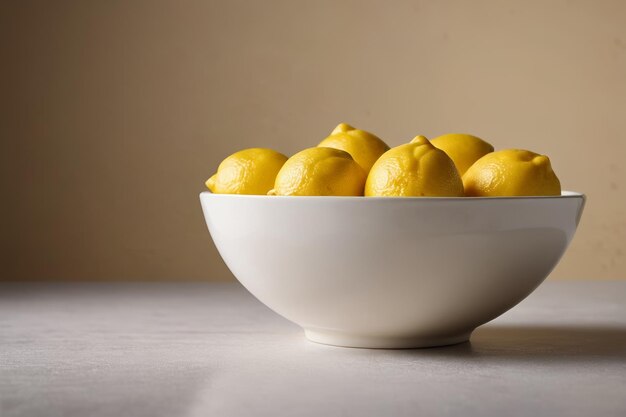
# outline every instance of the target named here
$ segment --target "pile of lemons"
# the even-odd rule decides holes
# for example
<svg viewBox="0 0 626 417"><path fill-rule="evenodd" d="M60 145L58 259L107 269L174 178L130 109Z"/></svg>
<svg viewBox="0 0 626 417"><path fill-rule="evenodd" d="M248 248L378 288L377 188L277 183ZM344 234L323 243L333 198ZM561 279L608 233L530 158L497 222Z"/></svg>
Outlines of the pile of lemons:
<svg viewBox="0 0 626 417"><path fill-rule="evenodd" d="M442 197L479 196L534 196L561 195L560 182L552 169L549 157L525 150L515 149L495 151L493 146L480 138L467 134L448 134L429 140L420 134L410 142L390 149L386 143L372 133L341 123L317 146L299 152L289 158L271 149L253 148L234 153L221 162L216 173L205 182L212 193L293 196L399 196L406 197L421 196Z"/></svg>

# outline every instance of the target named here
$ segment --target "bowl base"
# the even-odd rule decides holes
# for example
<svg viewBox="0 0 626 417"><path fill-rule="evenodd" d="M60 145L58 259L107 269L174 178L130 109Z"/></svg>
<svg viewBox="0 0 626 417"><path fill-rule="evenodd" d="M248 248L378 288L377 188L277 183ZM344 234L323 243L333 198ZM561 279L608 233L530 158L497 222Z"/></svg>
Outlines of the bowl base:
<svg viewBox="0 0 626 417"><path fill-rule="evenodd" d="M422 336L397 338L384 336L369 336L349 334L330 330L310 329L304 329L305 335L308 340L317 343L328 345L343 347L359 348L382 349L402 349L421 348L436 347L457 344L469 341L472 331L456 335L437 337L420 337Z"/></svg>

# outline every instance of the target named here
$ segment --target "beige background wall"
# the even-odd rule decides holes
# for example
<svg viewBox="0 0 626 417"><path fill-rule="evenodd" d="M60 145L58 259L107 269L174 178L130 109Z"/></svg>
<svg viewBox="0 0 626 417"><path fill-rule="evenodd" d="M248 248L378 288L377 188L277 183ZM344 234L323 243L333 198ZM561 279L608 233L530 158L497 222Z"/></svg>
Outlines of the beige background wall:
<svg viewBox="0 0 626 417"><path fill-rule="evenodd" d="M482 136L500 148L523 147L550 155L565 188L586 192L590 198L578 235L552 278L626 278L626 166L626 1L400 1L391 2L323 1L5 1L0 4L0 108L2 211L2 279L216 279L232 279L213 246L201 216L197 195L220 160L234 151L251 146L273 147L288 154L317 143L341 120L374 132L395 146L419 133L429 136L459 130Z"/></svg>

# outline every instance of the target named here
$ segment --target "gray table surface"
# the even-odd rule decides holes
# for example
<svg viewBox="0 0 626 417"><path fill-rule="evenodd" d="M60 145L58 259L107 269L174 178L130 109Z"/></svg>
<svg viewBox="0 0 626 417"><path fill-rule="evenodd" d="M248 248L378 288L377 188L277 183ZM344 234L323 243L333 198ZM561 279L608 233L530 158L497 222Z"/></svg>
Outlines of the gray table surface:
<svg viewBox="0 0 626 417"><path fill-rule="evenodd" d="M626 282L545 282L533 295L503 316L477 330L469 343L449 347L411 350L370 350L332 347L306 342L300 329L270 311L237 284L174 283L170 284L0 284L0 413L1 417L108 416L402 416L406 415L481 416L626 416Z"/></svg>

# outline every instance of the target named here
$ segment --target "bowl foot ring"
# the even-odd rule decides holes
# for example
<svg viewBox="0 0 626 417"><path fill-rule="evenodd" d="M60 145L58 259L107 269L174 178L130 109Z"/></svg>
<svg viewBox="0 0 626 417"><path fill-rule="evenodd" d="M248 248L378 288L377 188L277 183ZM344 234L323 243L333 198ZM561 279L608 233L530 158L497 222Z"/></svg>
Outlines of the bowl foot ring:
<svg viewBox="0 0 626 417"><path fill-rule="evenodd" d="M306 338L310 341L321 344L343 347L380 349L403 349L420 348L437 347L457 344L469 341L471 331L464 333L453 335L434 337L423 336L407 337L396 337L361 335L357 335L329 330L304 328Z"/></svg>

